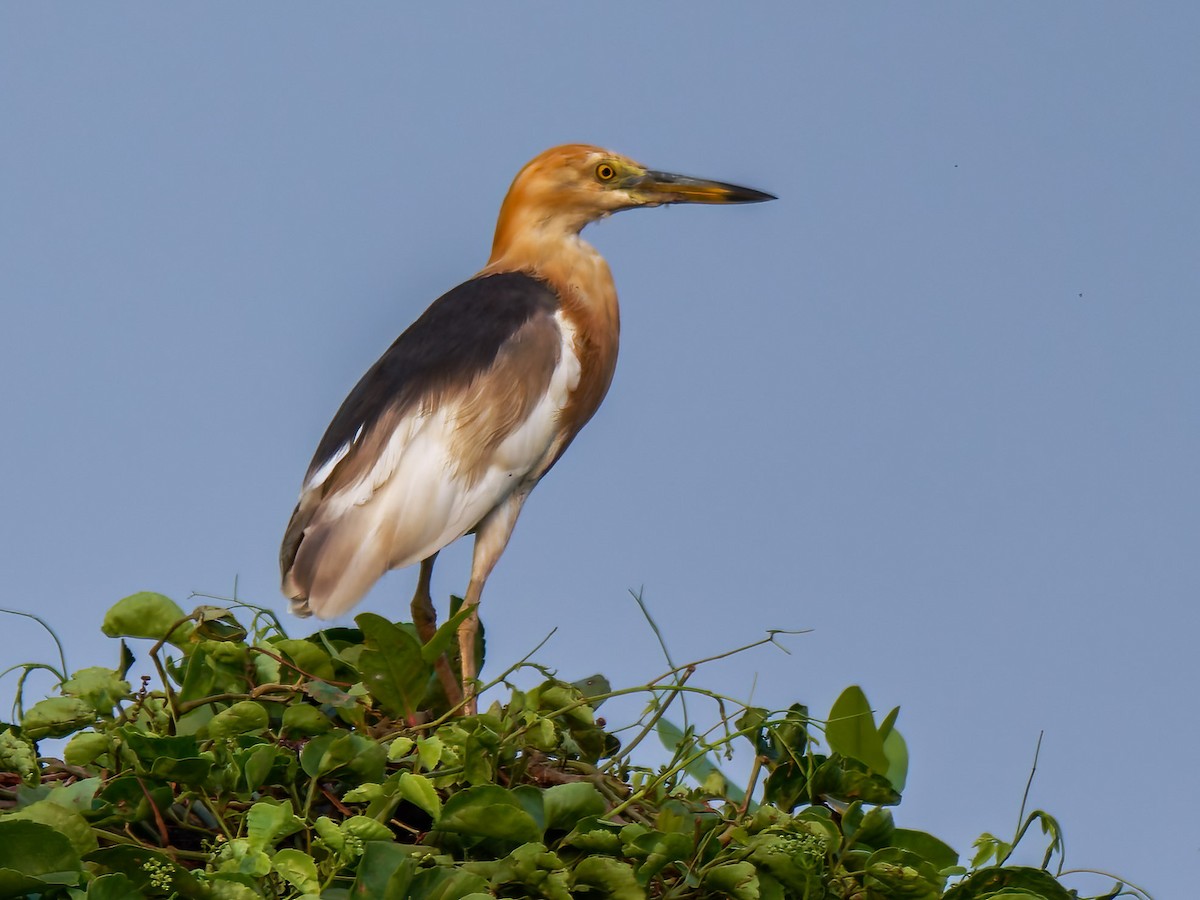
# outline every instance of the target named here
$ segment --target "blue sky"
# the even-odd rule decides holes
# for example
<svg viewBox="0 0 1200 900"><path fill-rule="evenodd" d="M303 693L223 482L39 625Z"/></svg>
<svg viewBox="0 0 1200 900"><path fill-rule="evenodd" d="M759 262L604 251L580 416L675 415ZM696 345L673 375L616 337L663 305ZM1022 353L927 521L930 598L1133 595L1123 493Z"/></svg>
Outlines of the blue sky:
<svg viewBox="0 0 1200 900"><path fill-rule="evenodd" d="M746 184L780 195L767 206L629 211L585 232L611 261L623 303L623 353L607 403L531 499L483 600L492 672L558 629L538 658L571 679L602 670L617 684L638 684L662 670L655 640L626 592L641 587L678 660L707 656L781 627L815 629L787 641L793 655L763 650L710 668L705 685L772 706L801 700L822 711L846 684L860 683L878 709L898 705L914 764L900 818L966 849L979 831L1011 832L1039 731L1046 733L1031 801L1063 821L1071 865L1117 870L1163 897L1185 895L1198 854L1196 599L1200 598L1200 240L1199 11L1191 4L1062 3L718 6L711 4L324 5L6 4L0 12L0 406L4 435L3 605L38 612L59 626L75 668L112 660L98 623L109 604L132 591L231 593L285 610L277 586L276 547L316 440L356 378L430 301L484 264L500 199L517 168L543 148L570 140L603 144L658 168ZM38 630L10 621L0 666L53 652ZM402 615L415 574L389 576L361 608ZM456 546L438 561L437 596L465 587L469 548Z"/></svg>

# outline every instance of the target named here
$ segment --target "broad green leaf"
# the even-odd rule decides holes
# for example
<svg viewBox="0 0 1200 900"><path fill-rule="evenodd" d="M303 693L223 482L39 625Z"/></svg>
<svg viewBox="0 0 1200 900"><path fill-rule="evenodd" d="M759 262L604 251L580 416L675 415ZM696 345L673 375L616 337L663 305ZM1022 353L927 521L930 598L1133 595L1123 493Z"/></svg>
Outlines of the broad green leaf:
<svg viewBox="0 0 1200 900"><path fill-rule="evenodd" d="M73 846L69 838L50 825L17 818L12 814L0 819L0 869L9 869L27 876L42 877L53 875L55 883L66 884L75 883L77 877L57 877L61 873L80 873L82 869L80 856Z"/></svg>
<svg viewBox="0 0 1200 900"><path fill-rule="evenodd" d="M894 805L900 802L900 795L883 775L867 771L865 764L855 759L834 756L820 763L813 775L810 788L815 795L845 802L859 800L874 805Z"/></svg>
<svg viewBox="0 0 1200 900"><path fill-rule="evenodd" d="M38 702L26 712L21 723L21 731L27 737L33 740L39 740L46 737L57 738L65 737L80 729L93 724L96 719L96 711L90 704L81 699L73 697L54 697Z"/></svg>
<svg viewBox="0 0 1200 900"><path fill-rule="evenodd" d="M1033 900L1073 900L1073 895L1046 871L1030 867L993 867L979 870L949 889L944 896L945 900L987 900L994 897L998 900L1023 900L1027 897Z"/></svg>
<svg viewBox="0 0 1200 900"><path fill-rule="evenodd" d="M407 848L393 843L370 842L365 845L362 858L358 865L356 879L350 892L350 897L366 900L406 900L409 896L408 889L417 867Z"/></svg>
<svg viewBox="0 0 1200 900"><path fill-rule="evenodd" d="M98 848L97 839L90 825L80 813L57 803L48 798L23 807L6 815L6 821L19 820L27 820L51 827L59 834L67 838L76 853L81 856Z"/></svg>
<svg viewBox="0 0 1200 900"><path fill-rule="evenodd" d="M280 803L265 801L261 801L254 804L246 814L246 834L249 848L254 851L263 851L273 846L281 839L304 828L304 821L294 814L290 801Z"/></svg>
<svg viewBox="0 0 1200 900"><path fill-rule="evenodd" d="M134 883L129 877L122 873L114 873L97 877L89 883L86 896L87 900L142 900L146 896Z"/></svg>
<svg viewBox="0 0 1200 900"><path fill-rule="evenodd" d="M187 616L174 601L164 595L152 592L141 592L125 597L106 612L101 628L104 634L110 637L130 637L157 640L166 639L176 646L183 646L192 630L191 622L178 623Z"/></svg>
<svg viewBox="0 0 1200 900"><path fill-rule="evenodd" d="M392 832L384 824L365 816L350 816L340 826L344 834L351 835L361 841L390 841L394 839Z"/></svg>
<svg viewBox="0 0 1200 900"><path fill-rule="evenodd" d="M478 785L452 795L444 804L437 829L475 837L498 839L514 845L541 840L542 830L538 823L513 793L497 785Z"/></svg>
<svg viewBox="0 0 1200 900"><path fill-rule="evenodd" d="M207 780L214 766L213 758L197 757L191 757L179 759L168 757L161 757L154 760L150 768L151 775L162 781L168 781L191 785L199 785Z"/></svg>
<svg viewBox="0 0 1200 900"><path fill-rule="evenodd" d="M471 895L484 892L488 886L487 880L476 874L457 869L438 868L422 870L412 879L405 900L460 900Z"/></svg>
<svg viewBox="0 0 1200 900"><path fill-rule="evenodd" d="M887 737L891 734L900 711L900 707L898 706L892 709L884 718L880 724L878 731L881 739L886 741Z"/></svg>
<svg viewBox="0 0 1200 900"><path fill-rule="evenodd" d="M288 848L277 851L272 859L272 869L300 892L307 894L316 894L320 892L321 884L317 868L312 857L300 850Z"/></svg>
<svg viewBox="0 0 1200 900"><path fill-rule="evenodd" d="M263 785L277 759L283 751L279 747L269 744L263 744L252 748L243 754L237 755L241 763L244 783L247 790L254 791Z"/></svg>
<svg viewBox="0 0 1200 900"><path fill-rule="evenodd" d="M693 838L678 832L664 833L653 831L636 838L633 842L644 860L637 870L638 883L644 884L672 863L689 859L694 855L696 848Z"/></svg>
<svg viewBox="0 0 1200 900"><path fill-rule="evenodd" d="M269 716L265 707L260 703L250 700L243 700L218 713L208 722L207 729L208 736L213 739L221 739L244 734L259 734L266 730L269 724Z"/></svg>
<svg viewBox="0 0 1200 900"><path fill-rule="evenodd" d="M884 774L897 791L901 792L905 789L908 767L908 754L906 742L898 730L891 729L883 741L884 750L888 760L888 768Z"/></svg>
<svg viewBox="0 0 1200 900"><path fill-rule="evenodd" d="M628 863L607 857L599 856L589 856L579 861L571 873L572 885L574 889L591 888L614 900L644 900L646 894L638 883L634 870Z"/></svg>
<svg viewBox="0 0 1200 900"><path fill-rule="evenodd" d="M333 723L321 710L305 703L292 703L286 707L282 719L282 735L288 739L293 740L299 738L310 737L326 733L332 729Z"/></svg>
<svg viewBox="0 0 1200 900"><path fill-rule="evenodd" d="M271 870L271 860L266 852L252 845L251 840L238 838L221 845L215 857L219 862L217 869L219 873L250 877L256 879L266 876ZM237 879L242 883L248 883L241 879Z"/></svg>
<svg viewBox="0 0 1200 900"><path fill-rule="evenodd" d="M620 853L621 844L620 827L613 823L595 818L578 821L573 831L561 841L561 845L575 848L585 853L599 853L607 855L616 855Z"/></svg>
<svg viewBox="0 0 1200 900"><path fill-rule="evenodd" d="M271 650L282 655L292 663L295 668L283 664L280 673L280 680L286 683L296 683L305 676L326 680L334 678L334 671L331 659L325 650L309 641L293 639L283 639L274 642L269 646Z"/></svg>
<svg viewBox="0 0 1200 900"><path fill-rule="evenodd" d="M957 852L936 837L921 831L898 828L893 831L891 842L893 846L910 851L928 861L935 867L940 870L957 865L959 857Z"/></svg>
<svg viewBox="0 0 1200 900"><path fill-rule="evenodd" d="M865 884L883 896L900 900L936 900L941 897L946 879L932 863L909 851L893 847L887 847L874 852L865 863Z"/></svg>
<svg viewBox="0 0 1200 900"><path fill-rule="evenodd" d="M41 896L46 890L48 882L40 878L32 877L10 868L0 867L0 898L20 898Z"/></svg>
<svg viewBox="0 0 1200 900"><path fill-rule="evenodd" d="M756 867L751 862L741 861L714 866L706 871L703 884L710 890L717 892L720 896L732 898L736 900L759 900L759 885Z"/></svg>
<svg viewBox="0 0 1200 900"><path fill-rule="evenodd" d="M86 701L95 709L108 714L118 702L128 697L130 693L130 684L114 670L101 667L89 667L74 673L72 677L62 684L60 690L64 695L77 697Z"/></svg>
<svg viewBox="0 0 1200 900"><path fill-rule="evenodd" d="M109 751L111 744L110 737L106 734L89 731L75 733L63 751L63 759L70 765L81 767L91 765L101 756ZM0 748L0 766L3 766L3 752ZM4 737L0 735L0 742Z"/></svg>
<svg viewBox="0 0 1200 900"><path fill-rule="evenodd" d="M382 780L386 762L386 751L382 745L360 734L339 729L315 738L307 743L300 754L301 769L311 777L324 777L340 771L347 771L356 774L360 782L377 782Z"/></svg>
<svg viewBox="0 0 1200 900"><path fill-rule="evenodd" d="M436 736L420 739L416 741L418 753L418 766L425 771L431 771L440 762L444 749L443 741Z"/></svg>
<svg viewBox="0 0 1200 900"><path fill-rule="evenodd" d="M876 772L882 774L888 771L889 763L866 696L858 686L851 686L843 691L833 705L825 729L825 733L831 749L845 756L859 760Z"/></svg>
<svg viewBox="0 0 1200 900"><path fill-rule="evenodd" d="M405 737L400 737L392 741L388 746L388 762L396 762L404 758L409 755L415 745L415 741L411 738Z"/></svg>
<svg viewBox="0 0 1200 900"><path fill-rule="evenodd" d="M868 811L863 818L854 835L855 839L858 844L873 848L882 848L891 844L895 829L894 820L891 812L881 807L875 807Z"/></svg>
<svg viewBox="0 0 1200 900"><path fill-rule="evenodd" d="M604 814L607 809L607 804L603 796L592 784L585 782L574 782L552 786L544 791L543 797L546 828L563 831L573 829L580 820L589 817L597 817Z"/></svg>
<svg viewBox="0 0 1200 900"><path fill-rule="evenodd" d="M103 782L102 778L96 776L89 778L85 778L69 784L60 783L47 793L45 799L69 810L82 813L90 811L93 806L93 801Z"/></svg>
<svg viewBox="0 0 1200 900"><path fill-rule="evenodd" d="M442 810L442 803L432 783L422 775L406 772L400 774L397 791L401 797L426 812L433 820L436 825Z"/></svg>
<svg viewBox="0 0 1200 900"><path fill-rule="evenodd" d="M422 656L420 643L406 631L380 616L370 613L363 613L355 619L363 632L367 647L360 655L357 666L371 695L393 716L411 718L418 712L434 668Z"/></svg>

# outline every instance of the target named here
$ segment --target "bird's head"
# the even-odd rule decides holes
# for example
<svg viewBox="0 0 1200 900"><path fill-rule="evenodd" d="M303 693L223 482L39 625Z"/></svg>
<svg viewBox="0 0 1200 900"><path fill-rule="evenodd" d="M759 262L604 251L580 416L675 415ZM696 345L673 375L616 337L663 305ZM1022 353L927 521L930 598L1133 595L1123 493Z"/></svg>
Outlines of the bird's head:
<svg viewBox="0 0 1200 900"><path fill-rule="evenodd" d="M497 230L497 243L539 230L550 236L575 235L589 223L619 210L676 203L724 204L758 202L775 199L771 194L731 184L651 170L629 158L598 147L581 144L570 144L552 148L540 154L524 166L516 176L502 205Z"/></svg>

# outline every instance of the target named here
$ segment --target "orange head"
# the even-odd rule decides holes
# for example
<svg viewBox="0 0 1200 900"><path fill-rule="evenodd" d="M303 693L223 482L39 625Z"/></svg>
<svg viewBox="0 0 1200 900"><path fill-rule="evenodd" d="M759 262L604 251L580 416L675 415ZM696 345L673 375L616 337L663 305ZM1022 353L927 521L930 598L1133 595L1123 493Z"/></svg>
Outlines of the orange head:
<svg viewBox="0 0 1200 900"><path fill-rule="evenodd" d="M581 144L568 144L546 150L527 163L516 176L501 207L493 250L493 260L518 240L538 234L541 238L560 239L575 236L589 223L622 209L677 203L699 203L720 204L758 202L775 199L773 195L740 186L650 170L630 159L598 147Z"/></svg>

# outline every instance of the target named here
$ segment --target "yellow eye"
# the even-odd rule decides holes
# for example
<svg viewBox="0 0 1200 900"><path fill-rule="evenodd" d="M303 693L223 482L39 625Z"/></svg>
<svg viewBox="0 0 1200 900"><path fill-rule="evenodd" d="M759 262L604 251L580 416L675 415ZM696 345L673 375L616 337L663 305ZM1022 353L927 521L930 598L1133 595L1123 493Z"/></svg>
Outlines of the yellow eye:
<svg viewBox="0 0 1200 900"><path fill-rule="evenodd" d="M604 162L598 165L595 171L598 179L603 182L611 181L616 175L616 171L612 164Z"/></svg>

